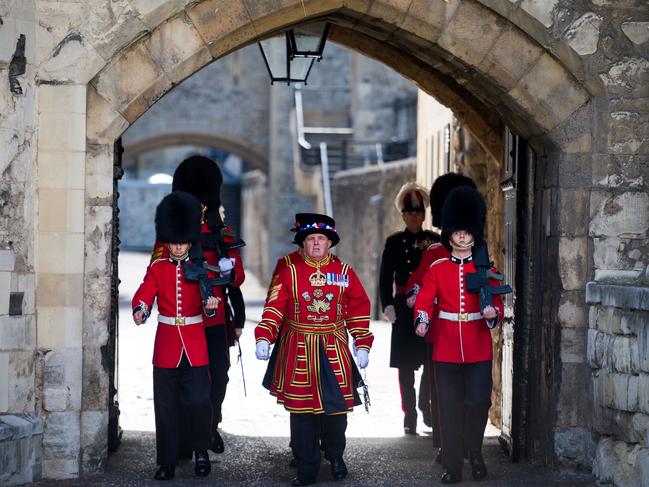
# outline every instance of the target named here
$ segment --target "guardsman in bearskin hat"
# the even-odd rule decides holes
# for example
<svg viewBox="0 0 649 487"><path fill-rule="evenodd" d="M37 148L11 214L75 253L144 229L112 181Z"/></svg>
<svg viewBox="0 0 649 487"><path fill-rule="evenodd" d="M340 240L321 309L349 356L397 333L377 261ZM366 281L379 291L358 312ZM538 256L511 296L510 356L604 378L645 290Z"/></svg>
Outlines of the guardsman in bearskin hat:
<svg viewBox="0 0 649 487"><path fill-rule="evenodd" d="M392 324L390 366L398 369L398 375L404 419L403 424L405 434L416 434L417 424L415 381L415 372L426 360L426 346L424 340L416 336L412 324L414 311L406 305L406 286L408 278L417 268L422 253L430 244L440 240L438 235L422 228L425 217L425 210L428 205L428 192L417 183L405 183L396 196L395 205L401 215L406 228L389 236L386 240L381 262L379 285L381 304L384 315ZM425 373L421 379L419 390L419 408L422 412L424 421L427 425L431 425L428 378Z"/></svg>
<svg viewBox="0 0 649 487"><path fill-rule="evenodd" d="M210 429L212 440L210 448L216 453L223 453L225 444L217 428L222 419L222 406L229 380L228 373L230 367L229 348L240 335L245 321L245 307L240 289L245 277L242 261L238 249L244 245L242 241L237 239L231 228L224 226L220 213L221 202L220 191L223 178L217 163L205 156L193 156L184 160L175 170L172 185L172 191L185 191L194 195L202 205L200 245L193 248L196 257L203 256L209 265L219 267L221 276L231 276L231 282L226 286L214 286L212 290L214 296L220 299L219 309L213 317L205 317L204 323L208 349L211 384L212 418ZM166 248L157 241L153 253L153 259L166 256ZM181 454L186 454L187 448L183 446ZM210 272L208 277L220 277Z"/></svg>
<svg viewBox="0 0 649 487"><path fill-rule="evenodd" d="M153 303L157 298L159 317L154 347L153 364L154 405L156 428L157 463L159 467L155 475L156 480L168 480L174 477L176 463L178 459L182 416L187 414L191 450L196 452L196 476L207 476L211 469L209 457L207 452L210 442L209 432L210 412L208 355L202 314L213 314L219 305L219 298L210 296L203 303L197 282L188 282L185 278L183 264L190 262L189 251L192 245L198 242L200 234L200 202L190 194L178 191L167 195L157 207L155 220L156 238L166 246L168 257L155 260L148 268L143 281L132 299L133 318L137 325L144 323L150 314Z"/></svg>
<svg viewBox="0 0 649 487"><path fill-rule="evenodd" d="M481 480L488 474L481 451L484 432L488 418L492 386L492 343L490 330L503 315L502 301L498 295L494 296L493 304L481 307L479 295L467 287L468 276L478 273L473 255L486 244L483 236L486 212L485 199L471 186L462 186L452 190L442 208L442 243L450 252L450 257L440 258L431 265L425 275L415 303L415 325L418 336L424 336L432 323L434 372L437 386L441 429L442 463L445 469L441 479L445 485L462 481L462 468L465 448L467 449L473 477ZM496 286L498 281L490 278L490 285ZM433 312L437 315L436 319L430 319Z"/></svg>
<svg viewBox="0 0 649 487"><path fill-rule="evenodd" d="M453 189L460 186L469 186L475 188L474 182L468 177L458 173L449 172L436 178L431 188L430 195L430 206L433 226L442 229L442 208L446 198ZM423 252L417 269L409 276L406 288L408 290L406 303L411 309L414 305L416 296L426 272L432 263L441 258L450 257L450 251L438 241L433 243ZM429 379L429 395L433 432L432 438L434 447L440 447L440 431L435 380L432 371L432 359L433 335L431 331L433 327L432 325L424 337L427 344L427 359L424 365L424 371ZM441 450L437 455L436 462L441 464ZM434 312L430 314L431 321L436 316Z"/></svg>
<svg viewBox="0 0 649 487"><path fill-rule="evenodd" d="M343 457L348 412L361 402L356 390L360 378L349 349L348 334L352 336L358 367L365 368L368 364L368 354L374 338L369 329L370 302L354 271L328 252L339 240L334 220L326 215L312 215L312 222L297 228L295 240L303 249L303 258L294 260L283 270L269 291L261 321L255 329L257 359L269 360L270 345L275 343L264 384L290 414L291 436L298 474L291 484L297 486L315 483L320 464L320 439L326 456L331 463L331 471L335 481L344 478L348 472Z"/></svg>

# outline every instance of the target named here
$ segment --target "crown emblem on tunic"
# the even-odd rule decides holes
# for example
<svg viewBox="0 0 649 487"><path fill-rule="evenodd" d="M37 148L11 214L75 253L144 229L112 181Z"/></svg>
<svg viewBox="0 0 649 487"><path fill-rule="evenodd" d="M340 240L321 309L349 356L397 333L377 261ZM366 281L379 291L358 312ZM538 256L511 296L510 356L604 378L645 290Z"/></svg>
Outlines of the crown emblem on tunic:
<svg viewBox="0 0 649 487"><path fill-rule="evenodd" d="M309 276L309 279L311 286L317 287L321 287L325 285L326 283L326 278L325 274L322 273L319 268L316 271Z"/></svg>

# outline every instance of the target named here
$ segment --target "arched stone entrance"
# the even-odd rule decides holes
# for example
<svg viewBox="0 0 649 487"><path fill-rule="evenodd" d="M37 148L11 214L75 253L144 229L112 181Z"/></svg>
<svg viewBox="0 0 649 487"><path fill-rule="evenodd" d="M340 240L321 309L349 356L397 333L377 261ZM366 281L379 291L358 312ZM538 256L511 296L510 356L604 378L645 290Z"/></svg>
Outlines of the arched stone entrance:
<svg viewBox="0 0 649 487"><path fill-rule="evenodd" d="M601 94L600 79L583 67L580 56L566 43L551 37L552 9L533 2L459 0L445 1L286 0L278 2L208 0L200 2L160 2L157 8L133 5L97 33L93 24L81 22L82 67L66 76L53 69L43 72L43 80L65 77L68 84L43 83L39 90L41 118L49 122L40 128L38 162L39 171L47 171L58 157L85 177L69 179L62 188L45 179L38 180L39 208L37 256L59 248L57 261L36 260L38 348L49 352L38 359L46 368L48 361L57 360L72 388L67 390L44 375L40 387L44 390L45 442L64 428L78 432L75 445L63 451L52 449L43 452L44 476L68 476L100 469L106 457L107 392L108 376L103 364L110 300L110 246L112 229L113 143L126 128L175 85L205 65L264 36L308 19L327 17L332 22L331 39L385 63L451 108L491 155L500 158L504 123L528 139L542 159L538 173L534 226L541 241L539 251L545 271L538 274L534 290L542 306L540 322L547 347L540 358L547 403L539 406L538 417L554 418L541 442L540 455L552 462L558 434L576 430L589 435L588 418L578 414L588 397L561 392L588 381L585 354L561 357L564 341L583 330L564 335L562 328L578 329L585 313L583 294L591 267L588 232L590 181L578 175L590 171L593 146L591 132L594 116L592 100ZM59 198L64 190L68 209L53 216L47 212L49 199ZM581 226L558 214L565 205L573 207ZM286 184L284 175L270 172L269 185ZM289 110L289 100L279 98L276 110ZM283 155L272 152L271 167L276 167ZM577 448L577 461L588 461L582 448ZM272 202L268 211L277 213L282 209ZM568 171L574 176L567 181L558 175ZM61 399L54 410L46 406L55 399ZM63 294L50 294L54 283ZM55 64L57 52L53 52L49 66Z"/></svg>

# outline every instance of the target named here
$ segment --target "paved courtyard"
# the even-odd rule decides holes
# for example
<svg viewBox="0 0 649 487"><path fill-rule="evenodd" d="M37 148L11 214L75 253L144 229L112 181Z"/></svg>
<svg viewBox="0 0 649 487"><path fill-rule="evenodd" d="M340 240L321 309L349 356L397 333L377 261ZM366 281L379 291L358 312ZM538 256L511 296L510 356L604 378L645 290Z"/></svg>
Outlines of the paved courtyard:
<svg viewBox="0 0 649 487"><path fill-rule="evenodd" d="M177 467L176 479L167 485L191 485L209 483L217 485L288 485L296 471L289 466L290 455L288 447L289 416L260 385L267 364L255 358L253 328L261 314L265 289L253 276L248 276L244 286L248 320L240 341L246 389L236 346L231 349L232 365L227 397L224 404L222 430L227 450L219 456L210 452L213 468L211 476L206 479L194 478L192 462L184 462ZM404 436L396 370L388 367L389 355L390 325L382 320L371 324L375 337L366 378L370 386L371 404L369 415L361 406L350 415L347 434L348 442L345 457L350 472L348 478L336 485L358 486L373 485L436 485L442 469L433 463L434 451L429 429L420 422L418 436ZM37 482L37 486L113 486L158 484L152 479L155 469L155 441L153 408L151 359L155 332L155 318L139 328L132 323L129 300L142 279L149 255L122 251L120 263L119 383L120 423L124 431L120 450L110 455L105 475L75 480ZM479 485L536 486L595 486L594 480L587 473L549 471L539 466L510 462L498 445L496 428L488 426L485 455L490 472L489 479ZM319 479L324 485L333 483L327 462L323 460ZM470 479L470 471L467 465L464 472L465 478Z"/></svg>

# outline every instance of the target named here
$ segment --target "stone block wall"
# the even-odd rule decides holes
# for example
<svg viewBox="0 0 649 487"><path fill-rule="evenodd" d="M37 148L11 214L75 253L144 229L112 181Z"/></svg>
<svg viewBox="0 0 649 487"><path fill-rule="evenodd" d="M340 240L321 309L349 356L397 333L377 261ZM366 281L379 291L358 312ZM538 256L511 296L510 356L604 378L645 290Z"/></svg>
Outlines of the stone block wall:
<svg viewBox="0 0 649 487"><path fill-rule="evenodd" d="M353 267L365 289L372 303L372 317L378 316L380 305L377 292L380 267L380 261L386 238L391 234L406 228L394 204L394 200L399 190L404 183L415 180L416 170L416 160L412 159L340 172L335 175L332 187L333 210L337 230L342 240L334 249L336 254L344 261Z"/></svg>
<svg viewBox="0 0 649 487"><path fill-rule="evenodd" d="M0 485L12 485L25 484L41 478L41 461L42 449L41 445L43 429L40 418L32 414L22 414L18 415L0 415Z"/></svg>
<svg viewBox="0 0 649 487"><path fill-rule="evenodd" d="M590 306L587 348L588 362L592 373L593 435L596 445L593 469L600 481L622 486L630 485L649 486L649 286L618 285L590 282L587 287L586 300Z"/></svg>

